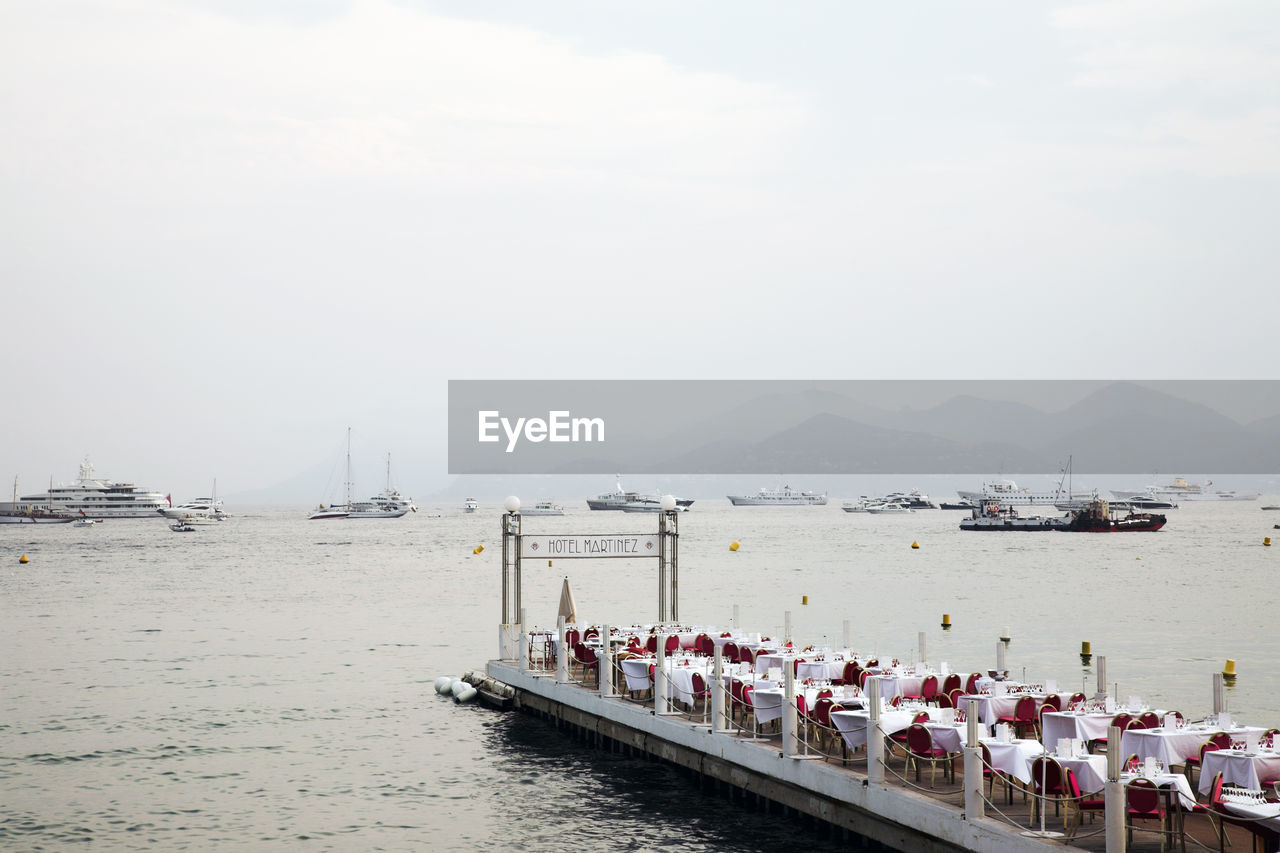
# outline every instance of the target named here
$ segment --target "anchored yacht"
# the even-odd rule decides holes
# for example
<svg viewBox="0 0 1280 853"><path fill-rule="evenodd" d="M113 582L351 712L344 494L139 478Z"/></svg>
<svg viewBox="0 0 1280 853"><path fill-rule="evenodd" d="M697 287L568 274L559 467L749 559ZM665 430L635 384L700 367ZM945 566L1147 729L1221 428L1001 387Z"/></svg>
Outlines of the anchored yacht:
<svg viewBox="0 0 1280 853"><path fill-rule="evenodd" d="M156 518L160 510L169 507L168 497L161 492L144 489L130 483L119 483L92 477L93 467L87 459L79 467L80 477L74 484L51 486L46 493L22 496L19 503L44 505L52 512L87 518L115 519L124 518Z"/></svg>

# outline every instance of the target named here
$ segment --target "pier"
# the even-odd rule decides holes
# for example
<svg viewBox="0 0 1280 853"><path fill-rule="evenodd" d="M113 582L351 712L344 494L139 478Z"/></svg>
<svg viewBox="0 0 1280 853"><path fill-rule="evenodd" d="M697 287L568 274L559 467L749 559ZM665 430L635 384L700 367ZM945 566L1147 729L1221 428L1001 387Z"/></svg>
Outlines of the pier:
<svg viewBox="0 0 1280 853"><path fill-rule="evenodd" d="M640 555L658 558L658 621L630 626L575 626L563 612L555 632L530 633L520 598L521 557L545 555L546 537L522 537L518 500L512 498L503 517L503 605L498 657L485 665L486 676L513 689L515 709L542 718L591 747L663 761L685 771L702 790L727 796L745 806L810 821L864 848L909 851L1034 851L1052 847L1086 851L1205 849L1277 850L1280 808L1260 791L1225 789L1221 759L1246 757L1242 751L1200 756L1199 797L1192 786L1195 768L1184 742L1209 737L1210 726L1229 728L1251 752L1271 755L1276 730L1233 726L1221 703L1221 674L1215 674L1215 716L1199 727L1148 709L1131 726L1107 689L1105 658L1099 658L1097 694L1073 693L1066 708L1054 685L1021 684L1006 679L1003 643L996 643L996 670L972 673L964 689L937 690L937 673L925 664L925 636L920 634L918 667L886 666L855 652L848 621L840 648L817 650L792 642L790 612L780 641L741 631L735 607L734 630L717 633L678 621L678 517L666 498L656 535L639 534ZM1129 752L1148 733L1163 751L1176 738L1183 751L1163 762ZM594 558L617 556L584 542L558 553ZM942 669L949 686L960 676ZM1035 700L1029 716L1021 706Z"/></svg>

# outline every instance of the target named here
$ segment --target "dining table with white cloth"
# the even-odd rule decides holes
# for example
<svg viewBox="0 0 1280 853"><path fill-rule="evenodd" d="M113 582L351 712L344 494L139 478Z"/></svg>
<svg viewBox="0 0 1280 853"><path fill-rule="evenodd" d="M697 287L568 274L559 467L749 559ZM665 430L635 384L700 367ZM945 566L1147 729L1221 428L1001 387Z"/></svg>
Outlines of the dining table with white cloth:
<svg viewBox="0 0 1280 853"><path fill-rule="evenodd" d="M1042 716L1043 728L1042 735L1044 743L1048 745L1057 744L1060 739L1070 738L1085 741L1105 740L1114 715L1105 713L1062 711L1057 712L1047 711Z"/></svg>
<svg viewBox="0 0 1280 853"><path fill-rule="evenodd" d="M639 691L648 690L651 685L649 674L649 667L655 664L657 658L634 657L621 660L620 665L625 678L628 691Z"/></svg>
<svg viewBox="0 0 1280 853"><path fill-rule="evenodd" d="M1280 780L1280 753L1273 750L1250 750L1220 749L1205 752L1202 762L1200 779L1198 788L1201 793L1209 793L1213 779L1218 772L1222 772L1224 784L1250 789L1261 789L1263 780Z"/></svg>
<svg viewBox="0 0 1280 853"><path fill-rule="evenodd" d="M1191 788L1190 784L1184 774L1165 771L1148 776L1143 773L1121 773L1120 781L1127 786L1138 778L1146 778L1153 782L1157 788L1164 789L1166 793L1177 793L1182 810L1189 812L1196 804L1196 797Z"/></svg>
<svg viewBox="0 0 1280 853"><path fill-rule="evenodd" d="M833 727L839 732L851 751L867 744L867 730L869 723L869 710L865 709L833 711L830 716ZM959 752L964 742L965 723L945 723L937 718L924 723L933 736L935 747L951 753ZM920 707L881 710L880 725L883 735L892 735L909 728L918 713L927 709Z"/></svg>
<svg viewBox="0 0 1280 853"><path fill-rule="evenodd" d="M1012 739L1005 741L995 738L984 738L980 740L988 749L992 769L1003 773L1016 779L1025 784L1029 784L1031 780L1031 765L1034 759L1044 754L1044 746L1036 739Z"/></svg>
<svg viewBox="0 0 1280 853"><path fill-rule="evenodd" d="M994 726L1000 717L1012 717L1015 711L1018 700L1027 694L964 694L960 697L961 707L967 708L966 700L975 699L979 700L979 721L989 727Z"/></svg>
<svg viewBox="0 0 1280 853"><path fill-rule="evenodd" d="M1199 757L1201 747L1217 730L1196 725L1177 728L1126 729L1121 735L1121 756L1137 755L1143 762L1149 757L1157 759L1167 767L1177 764L1184 764L1189 757Z"/></svg>
<svg viewBox="0 0 1280 853"><path fill-rule="evenodd" d="M1224 809L1232 816L1257 823L1263 827L1274 832L1280 832L1280 802L1267 802L1256 796L1237 796L1224 792L1221 802Z"/></svg>

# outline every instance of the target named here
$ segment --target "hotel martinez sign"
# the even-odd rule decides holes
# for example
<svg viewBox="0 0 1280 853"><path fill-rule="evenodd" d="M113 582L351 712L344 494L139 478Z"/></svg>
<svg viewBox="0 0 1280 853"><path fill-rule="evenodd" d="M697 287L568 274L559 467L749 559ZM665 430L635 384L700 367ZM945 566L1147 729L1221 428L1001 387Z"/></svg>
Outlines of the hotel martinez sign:
<svg viewBox="0 0 1280 853"><path fill-rule="evenodd" d="M526 534L521 536L521 547L520 554L522 558L568 559L581 558L631 558L658 557L661 552L660 534L614 534L585 536L581 535L532 535Z"/></svg>

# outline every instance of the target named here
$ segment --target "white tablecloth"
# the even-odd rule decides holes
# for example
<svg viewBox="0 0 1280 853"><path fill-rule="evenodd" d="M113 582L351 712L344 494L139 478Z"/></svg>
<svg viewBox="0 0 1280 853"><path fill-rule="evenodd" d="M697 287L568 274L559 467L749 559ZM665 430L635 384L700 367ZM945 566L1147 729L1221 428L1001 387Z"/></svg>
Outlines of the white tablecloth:
<svg viewBox="0 0 1280 853"><path fill-rule="evenodd" d="M850 749L854 750L867 744L867 729L869 721L869 710L846 710L831 713L832 725L838 730ZM917 710L886 710L881 713L880 726L885 735L895 733L910 726Z"/></svg>
<svg viewBox="0 0 1280 853"><path fill-rule="evenodd" d="M1230 814L1245 819L1255 821L1270 830L1280 832L1280 803L1260 803L1252 801L1241 801L1224 795L1222 805Z"/></svg>
<svg viewBox="0 0 1280 853"><path fill-rule="evenodd" d="M649 658L629 658L621 661L620 665L626 680L628 690L635 691L647 690L650 686L649 671L649 666L655 663L655 659Z"/></svg>
<svg viewBox="0 0 1280 853"><path fill-rule="evenodd" d="M1124 758L1135 753L1143 762L1148 757L1153 757L1163 762L1166 767L1184 763L1188 757L1198 757L1202 745L1215 732L1202 728L1194 727L1179 729L1135 729L1127 730L1123 733L1121 743L1121 754Z"/></svg>
<svg viewBox="0 0 1280 853"><path fill-rule="evenodd" d="M1157 773L1149 779L1159 788L1174 788L1178 792L1180 803L1183 809L1189 811L1196 805L1196 799L1186 778L1182 773ZM1122 774L1121 781L1127 784L1133 781L1139 774Z"/></svg>
<svg viewBox="0 0 1280 853"><path fill-rule="evenodd" d="M1235 750L1213 750L1205 753L1201 770L1199 789L1200 793L1208 793L1214 777L1220 770L1223 774L1224 784L1255 790L1260 789L1262 780L1280 779L1280 754L1270 751L1248 753Z"/></svg>
<svg viewBox="0 0 1280 853"><path fill-rule="evenodd" d="M1083 755L1067 757L1053 756L1065 770L1070 769L1078 781L1082 793L1089 793L1102 790L1105 786L1107 769L1107 755Z"/></svg>
<svg viewBox="0 0 1280 853"><path fill-rule="evenodd" d="M980 741L987 746L990 753L992 767L1026 784L1031 782L1031 764L1033 759L1045 753L1042 744L1033 739L1016 739L1006 743L993 739L984 739Z"/></svg>
<svg viewBox="0 0 1280 853"><path fill-rule="evenodd" d="M1105 739L1113 715L1103 714L1068 712L1046 712L1043 716L1044 729L1042 735L1045 744L1054 747L1060 738L1071 738L1086 741Z"/></svg>
<svg viewBox="0 0 1280 853"><path fill-rule="evenodd" d="M973 698L979 699L979 720L989 727L994 725L1000 716L1012 717L1016 708L1017 703L1023 694L992 695L988 694L970 695L961 695L961 706L967 708L966 700Z"/></svg>

